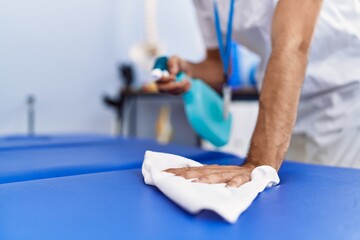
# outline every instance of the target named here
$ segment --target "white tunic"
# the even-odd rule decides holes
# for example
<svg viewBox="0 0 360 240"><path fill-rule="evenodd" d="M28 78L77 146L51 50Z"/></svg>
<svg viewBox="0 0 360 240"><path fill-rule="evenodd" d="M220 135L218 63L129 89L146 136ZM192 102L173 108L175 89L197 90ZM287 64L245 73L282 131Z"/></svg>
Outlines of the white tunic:
<svg viewBox="0 0 360 240"><path fill-rule="evenodd" d="M298 116L294 132L296 134L304 134L320 146L325 145L330 141L335 141L338 132L360 127L360 0L324 0L323 4L312 41L307 70L298 111ZM233 24L233 39L259 55L262 59L257 75L258 88L261 89L265 71L271 52L271 31L272 19L278 0L235 0L235 6ZM217 48L218 44L214 24L212 0L194 0L194 3L206 48ZM224 38L226 32L230 0L217 0L218 4L222 30ZM359 143L355 146L360 147Z"/></svg>

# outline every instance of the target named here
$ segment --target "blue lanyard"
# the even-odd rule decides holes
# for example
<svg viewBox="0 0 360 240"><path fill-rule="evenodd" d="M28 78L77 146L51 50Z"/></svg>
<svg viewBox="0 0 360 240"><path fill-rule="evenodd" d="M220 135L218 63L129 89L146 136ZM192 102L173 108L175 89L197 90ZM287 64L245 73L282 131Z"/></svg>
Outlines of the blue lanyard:
<svg viewBox="0 0 360 240"><path fill-rule="evenodd" d="M229 62L231 50L232 24L233 20L234 0L230 0L230 7L228 21L226 38L226 42L224 46L223 42L222 35L221 31L219 14L217 5L216 0L213 0L214 8L215 24L217 37L218 41L219 49L223 66L225 82L226 85L228 80Z"/></svg>

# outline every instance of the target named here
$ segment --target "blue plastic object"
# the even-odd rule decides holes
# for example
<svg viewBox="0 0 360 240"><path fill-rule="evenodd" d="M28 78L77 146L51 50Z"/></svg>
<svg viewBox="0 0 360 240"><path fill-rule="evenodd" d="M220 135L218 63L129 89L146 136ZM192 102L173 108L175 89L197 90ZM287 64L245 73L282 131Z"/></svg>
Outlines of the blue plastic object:
<svg viewBox="0 0 360 240"><path fill-rule="evenodd" d="M220 95L200 79L189 78L183 71L177 75L177 81L181 81L185 79L189 80L191 83L191 87L187 92L183 94L184 105L187 118L192 128L199 136L208 141L217 147L220 147L224 145L228 142L230 135L232 120L231 113L225 120L223 116L223 100ZM167 57L159 57L155 63L154 68L165 70L167 67Z"/></svg>
<svg viewBox="0 0 360 240"><path fill-rule="evenodd" d="M232 120L231 113L225 120L223 117L223 100L217 92L216 92L200 79L194 79L190 78L184 73L180 73L177 77L177 81L181 81L184 79L189 79L191 86L189 90L183 96L185 111L190 124L196 133L214 145L218 147L225 145L228 142L230 135Z"/></svg>

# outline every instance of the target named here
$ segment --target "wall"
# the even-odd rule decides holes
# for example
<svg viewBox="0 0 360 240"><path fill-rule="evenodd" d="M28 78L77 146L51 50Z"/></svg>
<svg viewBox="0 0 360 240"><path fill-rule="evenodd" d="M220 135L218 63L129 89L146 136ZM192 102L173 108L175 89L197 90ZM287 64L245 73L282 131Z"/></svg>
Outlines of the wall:
<svg viewBox="0 0 360 240"><path fill-rule="evenodd" d="M129 49L133 43L143 41L143 6L144 0L78 0L74 1L68 0L57 1L53 0L0 0L0 135L9 134L21 134L26 133L26 96L33 93L36 97L36 133L111 133L113 123L113 113L102 104L101 98L105 93L115 94L119 86L116 69L116 65L120 62L128 60L127 55ZM159 34L166 47L168 54L179 54L188 59L197 60L201 59L203 51L201 39L197 28L196 21L190 0L173 1L159 0Z"/></svg>

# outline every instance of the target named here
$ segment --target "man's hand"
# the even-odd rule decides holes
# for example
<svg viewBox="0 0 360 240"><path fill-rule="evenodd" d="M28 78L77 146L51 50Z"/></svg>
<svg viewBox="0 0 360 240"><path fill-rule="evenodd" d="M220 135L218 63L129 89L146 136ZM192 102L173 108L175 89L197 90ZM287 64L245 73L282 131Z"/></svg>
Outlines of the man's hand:
<svg viewBox="0 0 360 240"><path fill-rule="evenodd" d="M207 165L200 167L175 168L164 170L167 172L175 174L177 176L183 177L186 179L190 179L197 178L192 182L198 182L211 184L220 183L225 183L227 187L238 187L245 183L250 181L251 173L255 166L248 164L241 166L227 166L211 165Z"/></svg>
<svg viewBox="0 0 360 240"><path fill-rule="evenodd" d="M168 59L168 67L170 75L167 77L163 77L159 80L156 82L159 92L164 93L168 93L174 95L179 95L187 91L190 87L190 83L188 80L184 80L180 82L176 82L176 75L180 72L184 72L188 75L191 75L190 68L189 64L185 61L177 56L174 56Z"/></svg>
<svg viewBox="0 0 360 240"><path fill-rule="evenodd" d="M185 80L186 81L176 82L176 75L180 72L185 72L189 77L198 78L202 80L208 84L215 89L221 89L223 82L223 75L222 66L218 49L207 49L206 54L205 60L199 63L192 63L184 60L176 56L169 58L168 63L168 67L170 75L162 78L156 82L159 91L163 93L167 93L175 95L179 95L187 91L190 87L190 82Z"/></svg>

